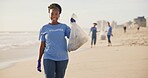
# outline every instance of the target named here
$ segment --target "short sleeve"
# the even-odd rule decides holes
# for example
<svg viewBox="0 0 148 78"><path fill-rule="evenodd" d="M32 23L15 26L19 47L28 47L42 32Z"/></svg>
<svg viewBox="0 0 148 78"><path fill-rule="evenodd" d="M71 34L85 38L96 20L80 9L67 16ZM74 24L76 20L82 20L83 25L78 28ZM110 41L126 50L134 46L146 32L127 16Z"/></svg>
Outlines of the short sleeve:
<svg viewBox="0 0 148 78"><path fill-rule="evenodd" d="M71 31L70 27L66 25L65 36L67 36L68 39L70 37L70 33Z"/></svg>
<svg viewBox="0 0 148 78"><path fill-rule="evenodd" d="M45 34L46 36L46 32L43 26L40 30L39 36L39 40L44 41L46 41Z"/></svg>

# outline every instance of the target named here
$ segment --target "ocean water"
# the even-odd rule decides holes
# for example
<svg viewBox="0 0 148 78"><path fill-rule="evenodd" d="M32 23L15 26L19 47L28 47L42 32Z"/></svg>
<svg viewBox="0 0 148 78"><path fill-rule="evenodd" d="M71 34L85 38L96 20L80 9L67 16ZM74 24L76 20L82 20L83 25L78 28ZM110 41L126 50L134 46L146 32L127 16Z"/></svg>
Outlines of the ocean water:
<svg viewBox="0 0 148 78"><path fill-rule="evenodd" d="M24 32L16 32L18 31L14 32L8 32L4 31L6 32L0 32L0 50L8 50L14 48L18 48L22 46L34 45L35 44L39 42L38 39L38 32L26 32L28 31Z"/></svg>
<svg viewBox="0 0 148 78"><path fill-rule="evenodd" d="M24 60L34 57L36 57L38 53L38 52L32 52L34 51L28 52L27 53L28 49L28 48L26 50L21 48L25 48L30 46L35 46L37 43L37 46L39 42L38 37L39 32L35 32L31 31L32 32L28 31L30 32L26 31L18 32L19 31L8 32L4 31L6 32L0 32L0 69L7 67L13 64L14 63ZM38 47L37 50L38 51ZM23 53L24 52L26 53Z"/></svg>

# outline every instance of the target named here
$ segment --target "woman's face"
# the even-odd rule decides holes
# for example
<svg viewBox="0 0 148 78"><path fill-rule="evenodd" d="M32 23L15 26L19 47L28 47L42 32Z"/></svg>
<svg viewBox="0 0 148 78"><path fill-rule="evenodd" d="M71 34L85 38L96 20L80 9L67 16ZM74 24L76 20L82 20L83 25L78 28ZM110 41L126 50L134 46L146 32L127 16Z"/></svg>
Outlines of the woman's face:
<svg viewBox="0 0 148 78"><path fill-rule="evenodd" d="M110 26L110 24L111 23L107 22L108 26Z"/></svg>
<svg viewBox="0 0 148 78"><path fill-rule="evenodd" d="M50 9L49 12L49 16L52 22L57 22L58 18L59 20L60 14L58 9Z"/></svg>

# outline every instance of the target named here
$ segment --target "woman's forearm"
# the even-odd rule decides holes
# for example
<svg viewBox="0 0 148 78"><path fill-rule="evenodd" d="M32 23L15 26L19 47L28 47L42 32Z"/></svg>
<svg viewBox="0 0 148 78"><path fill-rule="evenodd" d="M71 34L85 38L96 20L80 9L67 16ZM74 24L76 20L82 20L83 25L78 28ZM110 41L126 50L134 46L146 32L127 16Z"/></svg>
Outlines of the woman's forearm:
<svg viewBox="0 0 148 78"><path fill-rule="evenodd" d="M45 46L45 42L41 42L39 53L39 59L37 60L41 60L42 58L42 54L43 56Z"/></svg>

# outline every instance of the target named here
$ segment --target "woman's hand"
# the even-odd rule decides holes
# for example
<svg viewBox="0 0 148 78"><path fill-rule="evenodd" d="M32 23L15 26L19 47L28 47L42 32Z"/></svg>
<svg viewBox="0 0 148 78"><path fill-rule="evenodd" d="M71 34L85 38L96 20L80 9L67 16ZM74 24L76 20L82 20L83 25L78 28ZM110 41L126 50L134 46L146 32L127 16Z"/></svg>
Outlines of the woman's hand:
<svg viewBox="0 0 148 78"><path fill-rule="evenodd" d="M70 21L72 23L77 21L73 18L71 18Z"/></svg>
<svg viewBox="0 0 148 78"><path fill-rule="evenodd" d="M40 73L41 71L41 60L38 60L37 69Z"/></svg>

